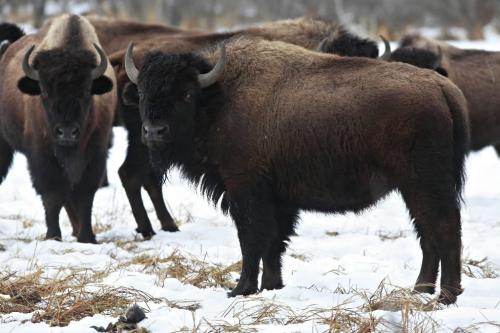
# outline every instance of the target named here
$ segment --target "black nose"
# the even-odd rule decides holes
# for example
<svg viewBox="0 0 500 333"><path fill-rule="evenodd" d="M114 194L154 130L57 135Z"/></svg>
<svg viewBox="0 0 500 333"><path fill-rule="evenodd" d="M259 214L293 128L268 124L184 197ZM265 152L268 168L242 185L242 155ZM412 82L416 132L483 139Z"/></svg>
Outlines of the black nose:
<svg viewBox="0 0 500 333"><path fill-rule="evenodd" d="M71 125L59 125L55 127L55 136L58 141L71 143L77 141L79 137L79 129L77 126Z"/></svg>
<svg viewBox="0 0 500 333"><path fill-rule="evenodd" d="M165 140L166 136L168 133L168 128L166 125L162 125L144 124L142 128L144 138L149 141L161 141Z"/></svg>

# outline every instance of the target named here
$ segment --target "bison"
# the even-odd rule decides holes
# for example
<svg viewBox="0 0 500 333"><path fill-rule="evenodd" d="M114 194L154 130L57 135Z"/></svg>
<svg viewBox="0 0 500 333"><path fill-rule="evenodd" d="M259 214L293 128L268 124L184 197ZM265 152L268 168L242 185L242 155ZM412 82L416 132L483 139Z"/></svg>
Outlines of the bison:
<svg viewBox="0 0 500 333"><path fill-rule="evenodd" d="M422 67L422 55L428 53L434 54L436 61L429 63L432 67L447 74L448 78L461 89L467 100L470 120L471 144L470 149L476 151L488 146L493 146L500 157L500 98L499 94L500 88L500 83L497 79L500 75L500 52L493 52L481 50L461 49L454 47L446 43L423 37L417 34L410 34L401 39L400 47L391 54L391 60L407 62ZM398 55L409 50L413 50L413 57L402 58Z"/></svg>
<svg viewBox="0 0 500 333"><path fill-rule="evenodd" d="M62 15L51 21L34 34L24 36L8 47L0 62L0 182L5 178L12 160L14 151L19 151L26 155L34 188L41 197L45 211L47 230L46 238L60 240L59 212L63 206L66 210L73 227L73 233L79 242L96 243L91 224L91 213L94 196L103 176L116 104L115 75L106 55L101 48L93 27L85 18L75 15Z"/></svg>
<svg viewBox="0 0 500 333"><path fill-rule="evenodd" d="M233 31L220 33L204 33L178 30L164 26L149 25L132 22L93 18L89 19L96 28L97 33L101 41L110 41L103 44L104 50L113 50L128 37L127 42L131 39L141 40L136 47L135 59L141 59L143 55L153 49L169 52L182 53L200 49L221 41L240 36L257 36L269 40L279 40L302 46L311 49L318 49L321 45L325 48L328 43L338 41L333 48L324 49L325 52L340 52L344 55L354 55L375 56L379 53L376 43L359 38L337 24L322 19L311 17L301 17L295 19L272 22ZM136 105L124 105L119 102L119 113L122 121L128 132L128 146L126 158L119 170L119 175L130 202L133 214L138 225L137 230L145 239L149 238L155 234L142 200L141 187L146 190L152 201L158 218L161 224L161 229L167 231L177 231L178 229L166 207L164 201L160 181L150 166L147 149L141 141L141 122ZM110 54L110 60L116 71L118 93L121 94L124 86L129 81L123 65L123 61L127 46L123 45L123 49Z"/></svg>
<svg viewBox="0 0 500 333"><path fill-rule="evenodd" d="M142 122L142 139L149 149L151 161L161 175L173 167L179 167L187 179L199 185L207 197L231 215L237 228L243 260L241 278L229 296L257 293L259 264L263 260L262 289L282 288L281 259L296 224L300 209L330 213L359 212L369 207L395 189L401 193L414 222L423 253L422 266L414 289L433 294L440 262L442 271L440 302L451 304L462 291L460 280L461 235L460 206L464 174L464 162L469 140L465 100L460 90L445 78L409 65L362 58L336 56L313 52L291 44L248 38L231 39L220 48L180 54L153 52L145 55L140 70L134 65L132 43L126 54L125 65L130 81L124 89L123 99L129 104L138 105Z"/></svg>
<svg viewBox="0 0 500 333"><path fill-rule="evenodd" d="M4 22L6 23L0 23L0 58L1 58L6 49L14 42L19 39L25 35L24 31L17 25L15 24Z"/></svg>

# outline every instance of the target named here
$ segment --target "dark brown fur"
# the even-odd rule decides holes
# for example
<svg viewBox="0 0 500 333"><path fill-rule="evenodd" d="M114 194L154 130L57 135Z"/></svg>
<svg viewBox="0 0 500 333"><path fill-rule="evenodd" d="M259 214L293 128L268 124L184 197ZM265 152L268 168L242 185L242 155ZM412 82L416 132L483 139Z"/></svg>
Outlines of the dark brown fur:
<svg viewBox="0 0 500 333"><path fill-rule="evenodd" d="M438 54L440 48L442 53L442 60L440 65L448 74L449 79L461 89L468 103L471 137L471 150L476 151L488 146L494 146L500 156L500 52L492 52L488 51L456 48L446 43L426 38L416 34L412 34L404 37L401 42L401 48L413 47L423 49Z"/></svg>
<svg viewBox="0 0 500 333"><path fill-rule="evenodd" d="M180 53L191 52L237 36L257 36L269 40L280 40L314 50L327 36L332 42L342 36L342 42L337 44L345 55L354 51L357 56L360 52L355 43L347 43L356 36L348 34L346 30L337 24L313 17L302 17L295 19L272 22L224 33L205 33L167 30L164 34L153 25L150 31L147 26L114 21L116 25L114 36L122 41L134 41L136 44L134 52L136 63L140 65L144 54L152 50L160 50L166 52ZM129 144L126 158L119 171L120 177L129 199L134 216L138 224L137 231L147 238L151 237L154 232L141 199L141 188L144 187L150 195L163 230L170 231L177 231L176 226L164 203L161 188L153 171L148 166L148 156L146 148L140 141L141 125L138 109L134 106L119 105L119 113L122 121L127 129ZM122 49L110 55L110 60L117 72L117 86L120 96L125 84L129 81L122 65L126 50L124 44ZM96 25L96 29L101 39L109 40L108 34L114 30L104 23ZM115 47L104 45L109 49ZM120 29L119 24L124 24ZM123 35L116 37L118 33Z"/></svg>
<svg viewBox="0 0 500 333"><path fill-rule="evenodd" d="M103 176L116 104L116 90L112 90L115 79L111 65L104 75L92 81L90 73L97 63L92 42L99 42L84 28L91 29L90 24L84 24L81 17L65 15L51 21L34 34L24 36L9 46L0 63L0 182L5 178L11 163L14 151L18 151L26 155L34 187L41 196L45 208L47 228L47 239L62 239L59 224L59 212L64 206L73 226L73 233L80 242L95 242L95 236L91 227L91 213L93 198ZM70 147L58 145L54 139L54 124L57 120L62 122L71 121L81 125L79 138L76 144ZM21 64L27 48L33 45L38 46L31 58L31 65L42 74L39 82L26 77L22 70ZM48 35L53 23L56 27L60 22L67 22L59 26L65 27L57 34ZM34 97L20 91L27 88ZM103 85L98 93L96 84Z"/></svg>
<svg viewBox="0 0 500 333"><path fill-rule="evenodd" d="M256 293L259 262L263 260L262 289L282 288L281 256L294 229L299 209L333 213L356 212L368 208L393 190L401 192L412 217L422 246L423 260L415 290L433 293L440 261L442 270L442 303L454 302L462 290L460 284L460 197L463 181L463 165L468 143L468 130L465 100L461 92L445 78L412 66L359 58L344 58L312 52L290 44L250 39L237 39L227 42L227 62L224 73L217 83L205 89L200 88L196 76L211 69L219 57L218 52L178 54L152 53L145 57L137 86L128 84L123 94L128 103L138 103L144 126L164 126L163 143L145 140L150 147L152 161L162 173L174 166L180 167L186 177L199 185L214 203L221 202L223 210L229 211L237 227L243 258L243 269L237 286L230 296Z"/></svg>

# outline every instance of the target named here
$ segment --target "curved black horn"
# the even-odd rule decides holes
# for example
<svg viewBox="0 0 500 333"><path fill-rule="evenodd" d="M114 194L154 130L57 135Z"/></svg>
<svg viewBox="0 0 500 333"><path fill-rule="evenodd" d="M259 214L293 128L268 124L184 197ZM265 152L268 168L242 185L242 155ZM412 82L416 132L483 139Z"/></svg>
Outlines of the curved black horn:
<svg viewBox="0 0 500 333"><path fill-rule="evenodd" d="M94 69L92 70L91 75L92 80L96 79L103 75L106 71L108 65L107 56L103 50L95 43L93 44L97 51L100 57L100 62L98 66Z"/></svg>
<svg viewBox="0 0 500 333"><path fill-rule="evenodd" d="M36 81L39 81L39 74L37 70L36 70L32 67L31 66L29 62L29 58L32 52L36 45L32 45L31 47L26 50L23 60L22 64L22 68L25 75L29 78Z"/></svg>
<svg viewBox="0 0 500 333"><path fill-rule="evenodd" d="M135 65L134 63L133 56L133 46L134 46L133 42L130 42L127 49L125 57L125 70L127 75L131 82L137 85L138 79L139 71Z"/></svg>
<svg viewBox="0 0 500 333"><path fill-rule="evenodd" d="M389 60L391 55L391 48L390 44L385 37L381 35L382 36L380 36L383 41L383 42L385 46L385 50L383 55L379 57L379 59L384 60Z"/></svg>
<svg viewBox="0 0 500 333"><path fill-rule="evenodd" d="M198 81L202 89L210 86L215 83L219 79L223 72L225 67L226 59L225 45L222 42L219 46L220 55L219 59L217 63L211 71L207 73L198 75Z"/></svg>

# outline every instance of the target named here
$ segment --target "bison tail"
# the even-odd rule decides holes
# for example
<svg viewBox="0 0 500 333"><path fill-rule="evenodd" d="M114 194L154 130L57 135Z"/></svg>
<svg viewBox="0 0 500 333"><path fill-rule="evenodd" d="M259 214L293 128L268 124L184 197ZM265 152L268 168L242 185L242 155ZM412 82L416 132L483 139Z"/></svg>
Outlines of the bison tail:
<svg viewBox="0 0 500 333"><path fill-rule="evenodd" d="M443 87L443 92L448 104L450 110L453 123L453 161L455 183L455 189L459 200L462 200L462 196L465 179L465 160L470 148L470 129L468 116L467 103L461 91L455 87Z"/></svg>
<svg viewBox="0 0 500 333"><path fill-rule="evenodd" d="M0 23L0 43L4 41L8 41L8 42L12 43L16 41L25 35L25 32L18 25L11 23Z"/></svg>

